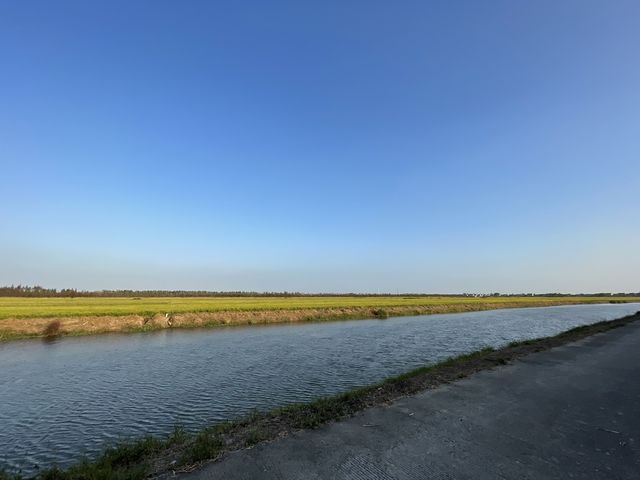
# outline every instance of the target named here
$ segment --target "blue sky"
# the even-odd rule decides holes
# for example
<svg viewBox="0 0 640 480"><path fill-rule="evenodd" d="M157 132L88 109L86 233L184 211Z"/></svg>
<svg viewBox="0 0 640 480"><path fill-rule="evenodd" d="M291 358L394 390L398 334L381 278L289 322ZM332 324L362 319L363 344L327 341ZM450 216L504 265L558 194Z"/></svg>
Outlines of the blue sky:
<svg viewBox="0 0 640 480"><path fill-rule="evenodd" d="M51 287L355 292L640 291L640 28L640 3L634 1L438 2L194 2L152 1L68 2L0 1L0 284L35 283Z"/></svg>

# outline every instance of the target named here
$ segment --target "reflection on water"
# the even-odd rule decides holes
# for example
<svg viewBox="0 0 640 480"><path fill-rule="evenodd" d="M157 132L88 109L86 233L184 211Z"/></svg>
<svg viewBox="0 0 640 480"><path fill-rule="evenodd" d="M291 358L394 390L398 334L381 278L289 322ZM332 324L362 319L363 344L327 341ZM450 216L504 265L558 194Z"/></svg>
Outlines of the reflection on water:
<svg viewBox="0 0 640 480"><path fill-rule="evenodd" d="M202 330L169 330L131 335L116 334L87 337L18 341L0 345L0 467L33 472L34 465L67 465L85 454L94 455L110 442L149 433L165 435L178 423L193 430L212 423L238 416L254 408L265 409L290 403L304 401L372 383L410 369L487 346L499 346L512 341L551 335L576 326L619 317L638 311L640 304L619 304L518 309L376 320Z"/></svg>

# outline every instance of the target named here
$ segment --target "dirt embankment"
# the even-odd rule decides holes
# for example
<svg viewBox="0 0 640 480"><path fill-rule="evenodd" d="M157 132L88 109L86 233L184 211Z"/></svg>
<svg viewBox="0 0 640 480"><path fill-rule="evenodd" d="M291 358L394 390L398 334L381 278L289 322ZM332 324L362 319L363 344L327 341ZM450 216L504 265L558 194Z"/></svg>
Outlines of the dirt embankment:
<svg viewBox="0 0 640 480"><path fill-rule="evenodd" d="M462 304L450 304L415 306L324 308L306 309L283 309L243 311L239 310L206 312L180 313L173 314L169 312L158 313L152 316L134 315L75 316L51 318L9 318L0 320L0 340L34 337L53 337L63 335L83 335L114 332L132 332L156 330L170 328L190 328L238 325L256 325L351 319L386 318L392 316L421 315L444 313L455 313L495 309L561 305L568 302L546 300L519 305L505 302Z"/></svg>

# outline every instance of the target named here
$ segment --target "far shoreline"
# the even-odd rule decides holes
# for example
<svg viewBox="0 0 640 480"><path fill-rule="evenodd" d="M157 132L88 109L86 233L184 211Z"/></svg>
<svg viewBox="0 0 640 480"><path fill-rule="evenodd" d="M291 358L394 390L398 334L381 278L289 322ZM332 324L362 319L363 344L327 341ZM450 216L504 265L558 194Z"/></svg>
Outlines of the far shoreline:
<svg viewBox="0 0 640 480"><path fill-rule="evenodd" d="M263 308L226 310L167 312L121 315L84 315L13 317L0 319L0 342L33 338L56 338L64 336L80 336L110 333L137 333L173 329L216 328L230 326L270 325L350 320L383 319L394 317L470 312L514 308L526 308L571 305L615 304L640 302L640 298L632 297L569 297L520 297L500 299L485 299L481 301L447 302L404 305L380 305L378 296L374 305L362 306L342 306L294 308Z"/></svg>

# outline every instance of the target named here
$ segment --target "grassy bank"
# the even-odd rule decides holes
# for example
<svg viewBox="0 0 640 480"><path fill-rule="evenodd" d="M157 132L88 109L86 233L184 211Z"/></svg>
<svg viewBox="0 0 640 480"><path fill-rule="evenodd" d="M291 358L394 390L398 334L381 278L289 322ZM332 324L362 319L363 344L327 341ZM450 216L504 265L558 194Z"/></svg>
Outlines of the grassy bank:
<svg viewBox="0 0 640 480"><path fill-rule="evenodd" d="M130 332L172 328L185 328L298 322L372 318L384 318L391 316L462 312L506 308L619 302L640 302L640 297L584 297L580 296L548 297L463 297L415 296L323 297L271 297L111 298L28 298L8 297L0 298L0 340L59 335L82 335L109 332Z"/></svg>
<svg viewBox="0 0 640 480"><path fill-rule="evenodd" d="M378 384L310 402L286 407L266 412L256 412L238 420L215 425L195 435L187 435L179 427L165 440L147 437L133 443L121 443L109 448L96 460L83 462L67 470L51 469L44 471L37 476L38 480L141 479L150 476L157 477L172 476L175 471L189 471L204 462L219 460L226 453L251 446L261 442L283 437L295 431L317 427L352 415L367 408L384 404L415 393L463 378L479 371L491 369L532 353L552 348L598 333L620 327L640 319L639 313L621 319L575 328L552 337L513 343L498 350L490 348L453 358L433 366L426 366L386 380ZM1 480L21 478L0 473Z"/></svg>

